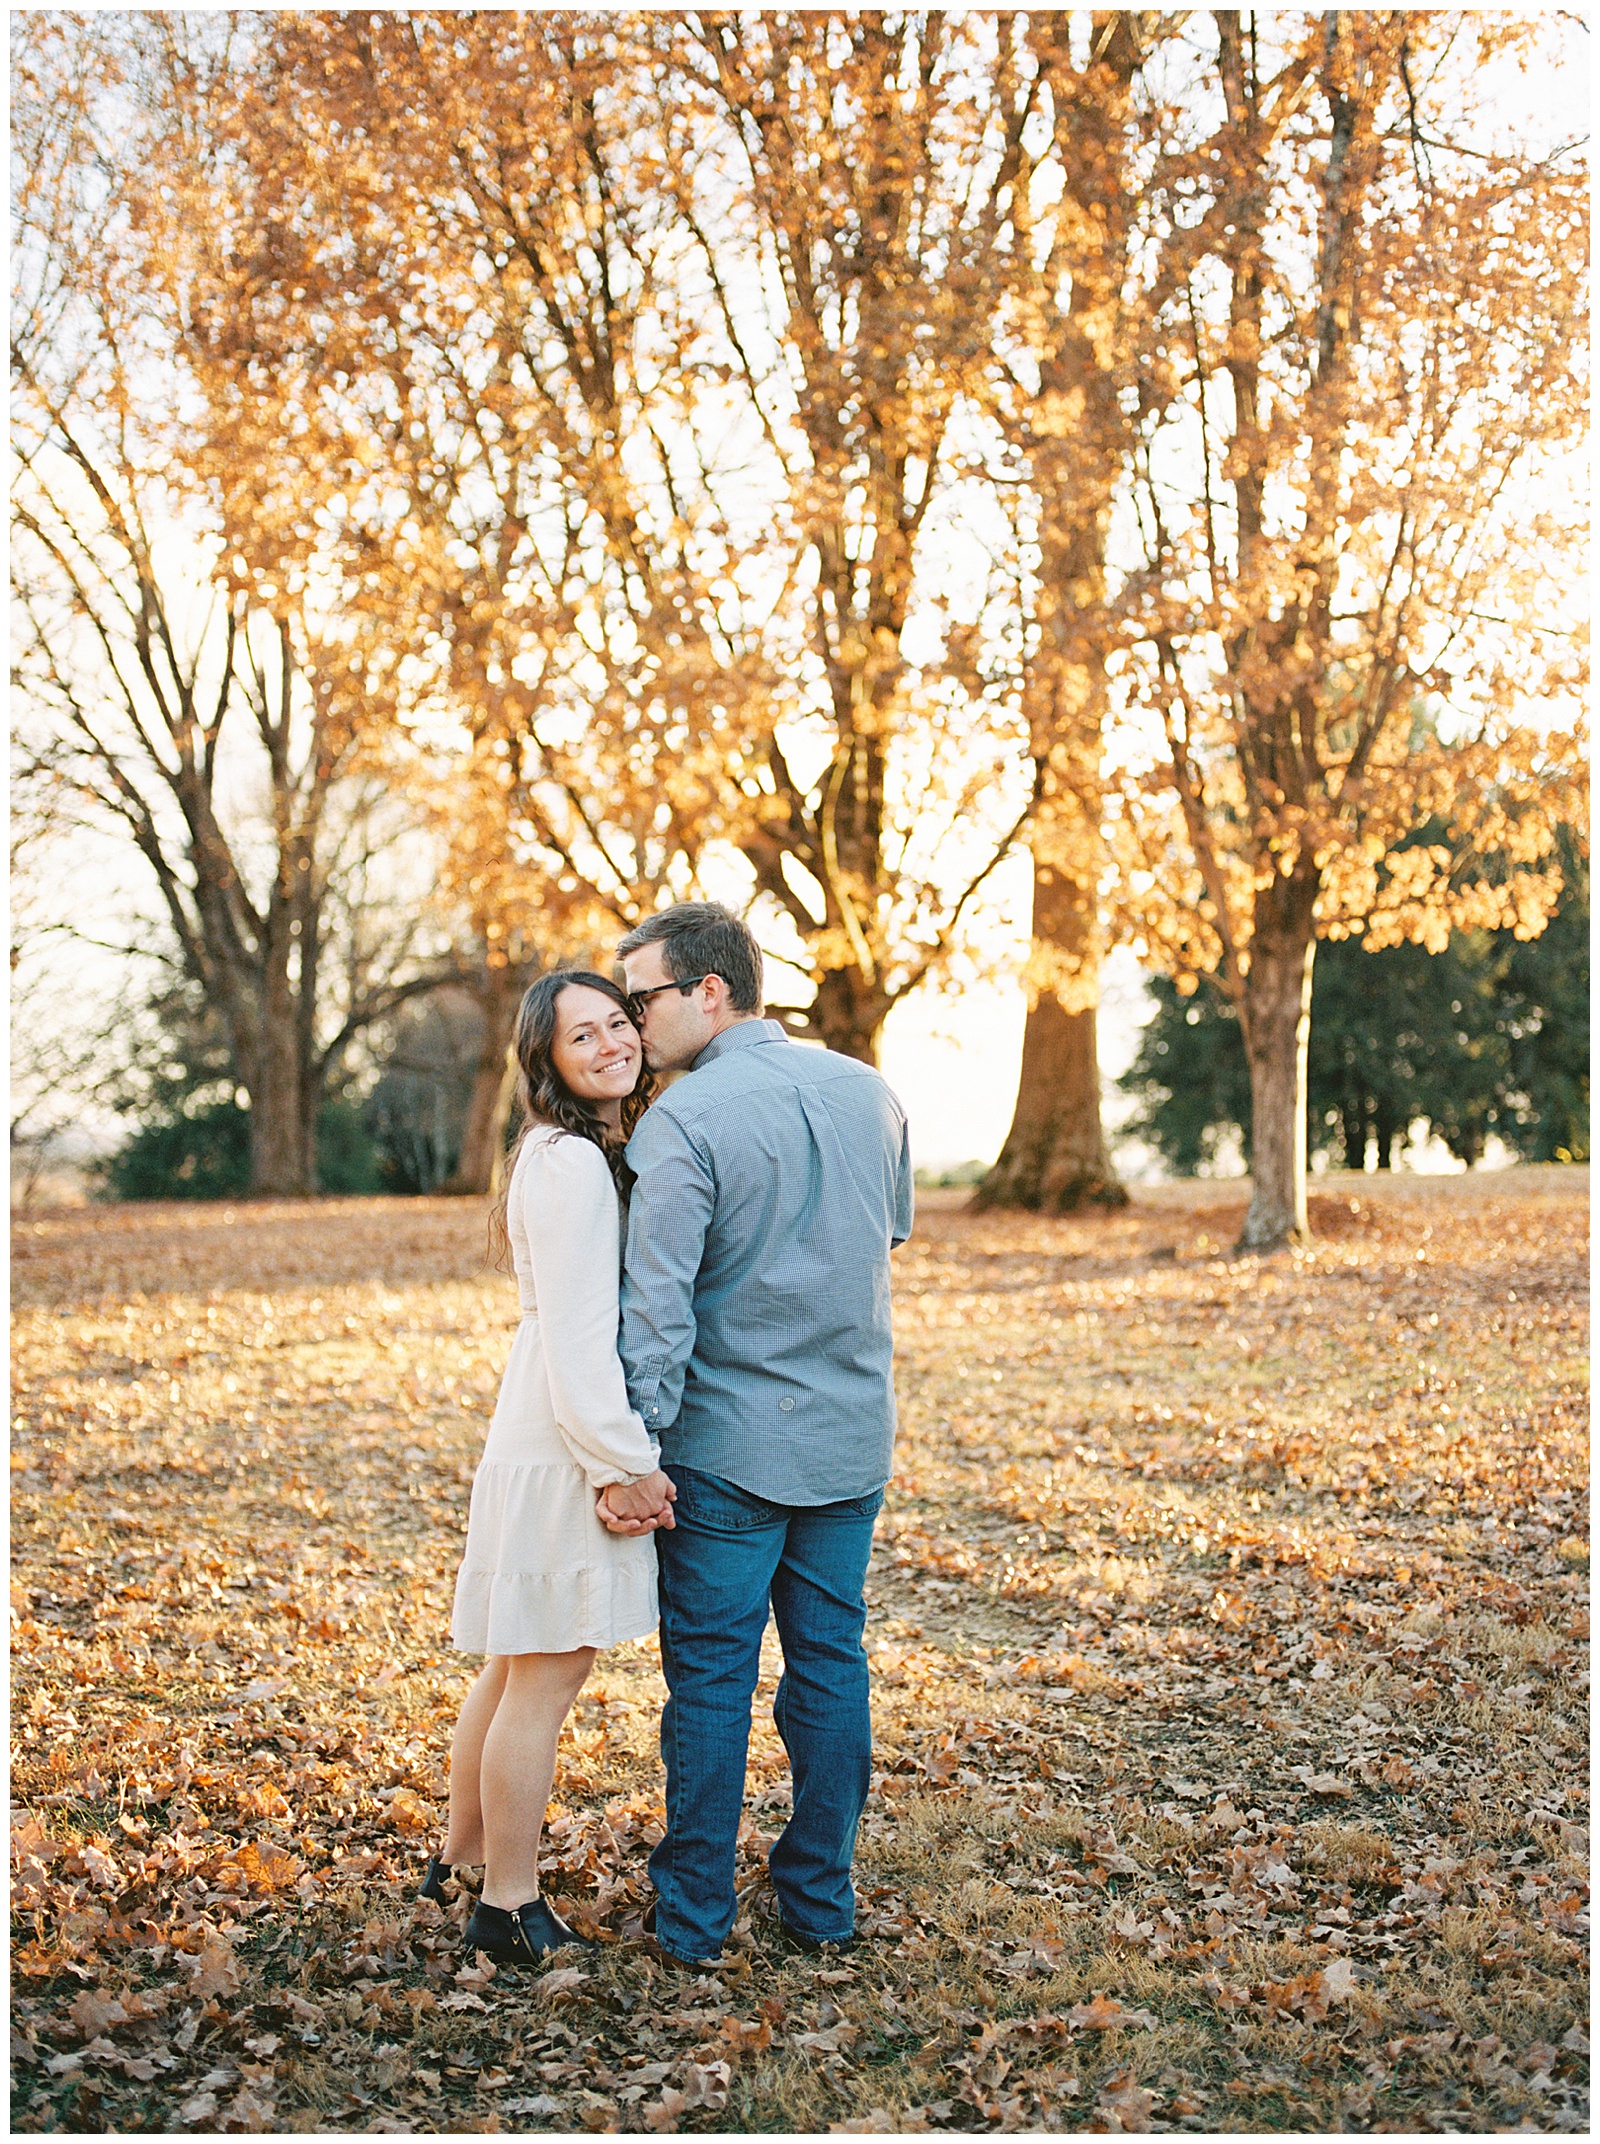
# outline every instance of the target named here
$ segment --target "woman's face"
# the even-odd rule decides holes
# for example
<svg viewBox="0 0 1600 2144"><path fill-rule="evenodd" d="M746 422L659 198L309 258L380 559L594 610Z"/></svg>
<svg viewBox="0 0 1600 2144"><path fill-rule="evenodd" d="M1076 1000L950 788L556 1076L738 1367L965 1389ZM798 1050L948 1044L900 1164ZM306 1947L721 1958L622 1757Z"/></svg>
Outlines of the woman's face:
<svg viewBox="0 0 1600 2144"><path fill-rule="evenodd" d="M606 995L588 985L575 984L562 991L555 1005L555 1027L550 1056L559 1076L572 1095L595 1104L606 1121L619 1121L621 1101L635 1089L642 1066L642 1050L639 1035L627 1013Z"/></svg>

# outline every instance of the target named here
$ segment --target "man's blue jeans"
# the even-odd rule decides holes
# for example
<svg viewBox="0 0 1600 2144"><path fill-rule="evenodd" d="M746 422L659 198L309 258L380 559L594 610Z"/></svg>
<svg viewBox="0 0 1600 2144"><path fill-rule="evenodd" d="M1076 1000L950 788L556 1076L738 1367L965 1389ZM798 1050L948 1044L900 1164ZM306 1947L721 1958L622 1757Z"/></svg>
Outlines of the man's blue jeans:
<svg viewBox="0 0 1600 2144"><path fill-rule="evenodd" d="M735 1918L735 1850L743 1803L751 1710L770 1605L786 1662L774 1702L774 1719L789 1755L793 1779L793 1815L770 1853L769 1869L782 1918L793 1929L821 1940L839 1940L853 1933L855 1900L850 1873L856 1833L870 1778L870 1724L863 1587L882 1490L840 1503L806 1507L775 1504L714 1476L671 1464L666 1470L678 1487L674 1528L658 1533L661 1656L669 1692L660 1729L666 1780L667 1829L648 1864L657 1895L656 1938L676 1956L699 1961L717 1956Z"/></svg>

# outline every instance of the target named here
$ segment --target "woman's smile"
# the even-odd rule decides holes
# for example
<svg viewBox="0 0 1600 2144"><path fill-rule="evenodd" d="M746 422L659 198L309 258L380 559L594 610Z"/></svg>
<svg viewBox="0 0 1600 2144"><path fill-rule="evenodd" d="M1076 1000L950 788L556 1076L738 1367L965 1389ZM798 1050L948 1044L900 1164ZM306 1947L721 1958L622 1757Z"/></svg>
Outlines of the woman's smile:
<svg viewBox="0 0 1600 2144"><path fill-rule="evenodd" d="M601 1104L609 1123L636 1085L642 1063L642 1044L631 1017L621 1006L591 987L576 982L563 990L556 1004L556 1030L551 1045L551 1060L571 1094Z"/></svg>

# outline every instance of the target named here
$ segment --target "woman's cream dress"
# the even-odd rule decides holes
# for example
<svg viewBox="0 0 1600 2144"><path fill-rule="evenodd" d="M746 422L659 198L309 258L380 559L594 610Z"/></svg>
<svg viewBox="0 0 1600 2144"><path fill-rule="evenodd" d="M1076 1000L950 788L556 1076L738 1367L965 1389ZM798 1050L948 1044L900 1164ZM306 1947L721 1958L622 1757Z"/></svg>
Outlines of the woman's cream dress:
<svg viewBox="0 0 1600 2144"><path fill-rule="evenodd" d="M521 1146L510 1186L507 1217L522 1314L471 1496L467 1544L455 1591L451 1638L459 1649L495 1655L602 1647L647 1634L657 1626L656 1553L653 1536L613 1536L595 1514L597 1491L653 1471L658 1453L628 1402L617 1346L620 1263L619 1202L610 1170L598 1147L583 1137L536 1126Z"/></svg>

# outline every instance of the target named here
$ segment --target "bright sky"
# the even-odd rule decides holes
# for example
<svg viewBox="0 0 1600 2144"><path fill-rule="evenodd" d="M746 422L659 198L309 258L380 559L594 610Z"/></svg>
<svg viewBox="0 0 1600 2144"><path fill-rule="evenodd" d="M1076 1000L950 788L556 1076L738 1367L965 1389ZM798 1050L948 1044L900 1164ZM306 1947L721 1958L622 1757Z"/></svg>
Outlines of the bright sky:
<svg viewBox="0 0 1600 2144"><path fill-rule="evenodd" d="M881 1068L909 1111L915 1165L935 1171L970 1160L993 1160L1009 1128L1018 1083L1026 1010L1021 983L976 984L955 998L922 997L897 1008L885 1026ZM1126 1115L1130 1101L1112 1084L1137 1053L1139 1032L1153 1008L1136 963L1124 948L1112 955L1103 978L1099 1033L1105 1117L1109 1128Z"/></svg>

